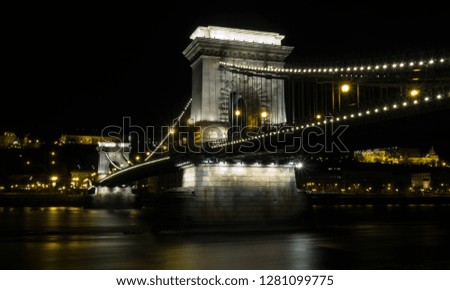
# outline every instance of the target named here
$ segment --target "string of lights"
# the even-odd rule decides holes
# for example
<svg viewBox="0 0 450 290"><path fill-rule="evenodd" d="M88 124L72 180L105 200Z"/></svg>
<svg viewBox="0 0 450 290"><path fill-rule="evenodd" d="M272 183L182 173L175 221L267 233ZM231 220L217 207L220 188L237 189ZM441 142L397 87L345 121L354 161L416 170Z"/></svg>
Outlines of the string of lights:
<svg viewBox="0 0 450 290"><path fill-rule="evenodd" d="M416 69L420 67L447 66L450 64L450 57L442 57L440 58L433 58L426 60L413 60L406 62L395 62L374 64L343 66L332 66L328 67L324 66L312 67L308 67L286 68L269 66L265 67L259 66L251 66L231 63L229 62L220 62L219 64L223 67L259 72L277 73L286 74L336 74L346 72L363 72L368 73L373 72L375 73L389 71L404 71Z"/></svg>
<svg viewBox="0 0 450 290"><path fill-rule="evenodd" d="M352 113L334 116L332 116L322 121L300 124L295 125L289 128L281 129L272 132L262 133L255 136L229 141L217 141L211 142L211 148L218 148L238 144L245 142L272 136L291 132L304 130L305 128L317 126L324 126L328 123L341 122L345 120L348 121L352 119L362 118L383 113L389 113L401 109L406 109L411 106L418 106L432 102L439 102L445 98L443 94L439 94L434 97L427 96L422 98L416 98L413 100L400 102L396 102L392 104L365 110L366 111L357 111ZM450 92L448 92L446 97L450 98Z"/></svg>

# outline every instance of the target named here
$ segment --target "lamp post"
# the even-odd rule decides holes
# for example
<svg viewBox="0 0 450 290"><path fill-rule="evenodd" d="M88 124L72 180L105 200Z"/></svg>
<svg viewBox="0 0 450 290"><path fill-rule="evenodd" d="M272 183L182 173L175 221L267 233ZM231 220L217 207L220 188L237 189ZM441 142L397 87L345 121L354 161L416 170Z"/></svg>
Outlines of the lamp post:
<svg viewBox="0 0 450 290"><path fill-rule="evenodd" d="M262 126L265 126L266 120L266 119L268 116L268 112L265 110L263 110L260 115L261 116L261 120Z"/></svg>
<svg viewBox="0 0 450 290"><path fill-rule="evenodd" d="M240 125L239 123L239 119L242 113L240 109L239 108L235 110L234 114L236 119L235 123L238 127Z"/></svg>
<svg viewBox="0 0 450 290"><path fill-rule="evenodd" d="M415 97L417 97L420 93L421 92L417 89L412 89L411 91L410 89L409 95L414 98Z"/></svg>
<svg viewBox="0 0 450 290"><path fill-rule="evenodd" d="M58 181L58 177L56 176L51 176L50 180L51 180L52 189L53 188L57 187L56 186L56 182Z"/></svg>
<svg viewBox="0 0 450 290"><path fill-rule="evenodd" d="M341 93L347 94L350 90L350 85L346 83L343 83L340 87L338 95L338 111L341 111Z"/></svg>

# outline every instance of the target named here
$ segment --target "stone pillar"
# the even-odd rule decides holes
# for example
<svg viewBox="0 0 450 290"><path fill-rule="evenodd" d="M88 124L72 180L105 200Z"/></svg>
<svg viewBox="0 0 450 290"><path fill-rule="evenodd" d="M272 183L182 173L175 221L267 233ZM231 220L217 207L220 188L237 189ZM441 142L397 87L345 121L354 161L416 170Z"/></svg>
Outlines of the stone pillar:
<svg viewBox="0 0 450 290"><path fill-rule="evenodd" d="M128 160L131 147L129 143L100 142L96 150L99 152L99 159L97 177L99 181L105 177L110 174L111 169L115 168L115 167L123 169L129 166ZM112 161L114 165L111 164Z"/></svg>
<svg viewBox="0 0 450 290"><path fill-rule="evenodd" d="M164 202L159 205L160 216L164 223L177 226L181 229L185 229L191 226L195 227L210 226L218 227L222 226L231 227L226 230L252 229L263 230L275 229L302 228L309 224L309 216L311 207L307 196L303 193L297 191L295 176L295 166L291 164L273 164L269 165L253 164L229 164L223 163L191 165L183 167L182 187L176 191L163 193Z"/></svg>
<svg viewBox="0 0 450 290"><path fill-rule="evenodd" d="M132 194L131 186L127 185L117 186L112 187L102 186L96 186L94 194L88 196L86 206L96 208L132 208L136 206L136 199L134 194ZM111 171L124 169L129 166L129 155L131 148L130 144L128 143L100 142L97 148L99 154L99 158L97 179L100 180L109 175Z"/></svg>
<svg viewBox="0 0 450 290"><path fill-rule="evenodd" d="M192 74L192 95L191 116L195 121L197 125L203 128L213 127L215 132L222 132L222 134L211 133L208 129L202 131L202 142L210 141L226 137L226 133L230 125L230 112L231 108L230 101L230 93L234 93L242 95L246 103L245 114L246 124L253 126L258 125L262 109L269 112L268 120L273 124L280 124L286 122L286 117L284 95L284 81L279 79L267 79L262 76L248 76L241 74L237 74L221 68L221 62L247 66L264 67L270 66L275 67L283 67L285 58L289 55L293 48L281 45L281 40L285 37L276 33L208 26L209 27L198 27L191 36L192 41L182 54L191 62Z"/></svg>

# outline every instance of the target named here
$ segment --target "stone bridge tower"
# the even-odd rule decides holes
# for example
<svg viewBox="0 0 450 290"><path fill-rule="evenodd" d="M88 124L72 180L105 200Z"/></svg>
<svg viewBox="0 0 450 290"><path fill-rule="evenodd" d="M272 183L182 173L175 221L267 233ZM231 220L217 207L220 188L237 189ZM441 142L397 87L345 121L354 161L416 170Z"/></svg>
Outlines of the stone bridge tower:
<svg viewBox="0 0 450 290"><path fill-rule="evenodd" d="M226 137L230 127L235 126L251 128L257 128L262 126L286 123L286 115L284 93L284 80L276 77L268 78L263 75L242 73L225 67L221 64L225 63L237 65L260 67L283 67L285 58L289 55L293 48L281 45L281 40L285 37L277 33L219 27L215 26L199 27L189 37L193 40L183 53L191 63L192 73L192 95L191 118L202 128L201 143Z"/></svg>

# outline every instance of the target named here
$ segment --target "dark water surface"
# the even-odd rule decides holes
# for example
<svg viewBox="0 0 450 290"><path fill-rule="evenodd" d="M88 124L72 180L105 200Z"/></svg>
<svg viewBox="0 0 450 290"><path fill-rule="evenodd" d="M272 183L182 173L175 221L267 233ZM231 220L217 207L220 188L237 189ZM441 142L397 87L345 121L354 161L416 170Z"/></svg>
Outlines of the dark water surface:
<svg viewBox="0 0 450 290"><path fill-rule="evenodd" d="M146 217L145 210L99 210L70 207L16 208L0 207L0 268L5 269L450 269L450 205L416 205L404 206L386 205L381 206L316 206L314 210L316 227L308 230L228 233L220 232L182 234L178 233L153 233L151 223Z"/></svg>

